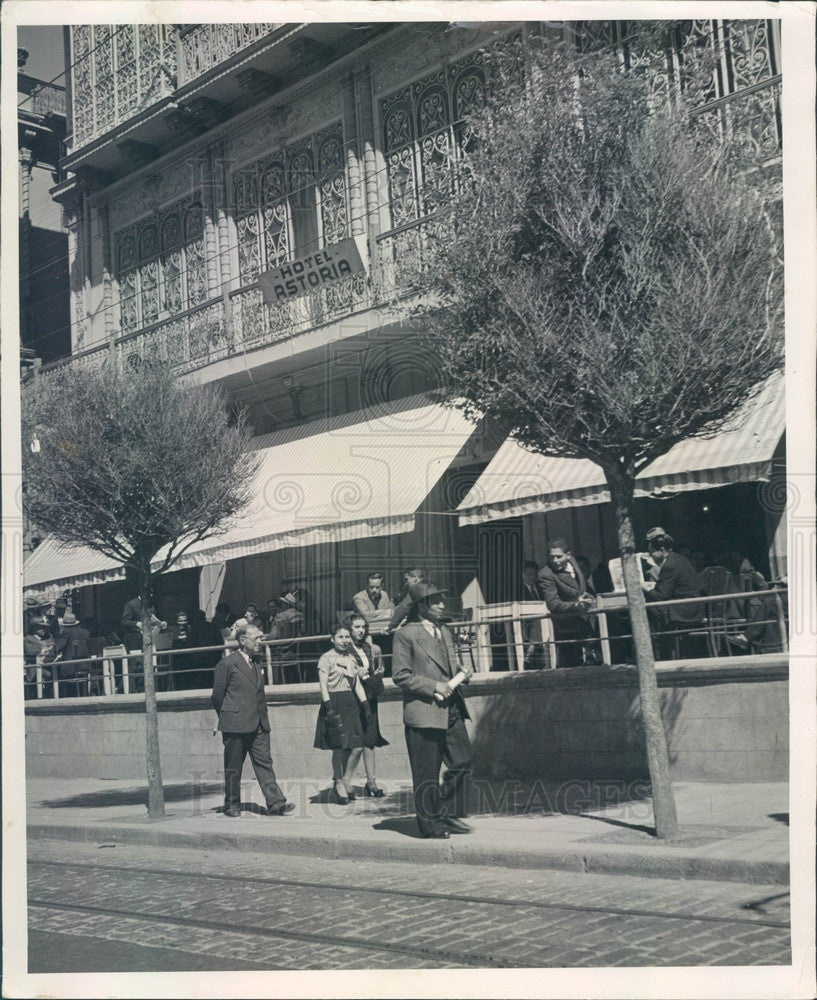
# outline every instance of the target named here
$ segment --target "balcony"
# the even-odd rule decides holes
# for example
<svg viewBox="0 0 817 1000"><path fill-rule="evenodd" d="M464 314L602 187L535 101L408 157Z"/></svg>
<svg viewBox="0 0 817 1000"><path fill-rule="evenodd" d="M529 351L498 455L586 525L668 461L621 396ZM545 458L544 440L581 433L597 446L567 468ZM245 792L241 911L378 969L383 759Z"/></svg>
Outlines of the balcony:
<svg viewBox="0 0 817 1000"><path fill-rule="evenodd" d="M384 30L384 26L320 22L308 24L260 23L175 25L171 24L76 25L72 27L72 132L64 165L67 171L89 166L117 177L147 163L238 114L264 98L330 65L334 60Z"/></svg>
<svg viewBox="0 0 817 1000"><path fill-rule="evenodd" d="M406 269L417 273L421 240L418 226L409 233L387 234L378 242L378 254L371 274L354 276L311 294L275 307L265 305L259 285L253 284L230 293L226 305L221 297L119 339L116 346L127 356L162 358L180 374L201 371L213 363L291 339L325 325L358 315L370 310L392 306L404 295ZM395 260L399 260L400 274L396 269Z"/></svg>
<svg viewBox="0 0 817 1000"><path fill-rule="evenodd" d="M18 104L18 113L23 112L40 117L51 115L66 116L66 97L64 87L54 85L50 83L38 81L32 81L31 89L27 91L27 97Z"/></svg>
<svg viewBox="0 0 817 1000"><path fill-rule="evenodd" d="M179 69L179 88L185 86L278 29L285 25L274 23L243 23L239 24L200 24L181 27L178 34L180 52Z"/></svg>
<svg viewBox="0 0 817 1000"><path fill-rule="evenodd" d="M204 371L209 365L297 337L323 326L379 309L393 318L400 303L410 297L412 280L423 268L423 230L425 222L402 227L378 237L370 274L351 277L316 292L272 308L264 304L260 287L255 284L230 292L226 303L221 296L116 338L114 350L133 364L137 358L162 360L173 367L179 375ZM110 356L111 346L106 342L75 353L70 357L41 367L39 371L44 373L67 364L89 366L101 363Z"/></svg>

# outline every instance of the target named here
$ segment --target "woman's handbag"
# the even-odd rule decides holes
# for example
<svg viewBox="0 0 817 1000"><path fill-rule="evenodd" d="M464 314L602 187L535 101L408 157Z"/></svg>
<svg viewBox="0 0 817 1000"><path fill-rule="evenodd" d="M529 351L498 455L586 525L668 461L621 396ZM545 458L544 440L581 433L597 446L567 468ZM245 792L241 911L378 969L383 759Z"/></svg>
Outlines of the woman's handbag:
<svg viewBox="0 0 817 1000"><path fill-rule="evenodd" d="M323 721L325 741L331 749L344 749L344 743L345 735L339 714L331 707L331 703L324 703L324 717Z"/></svg>
<svg viewBox="0 0 817 1000"><path fill-rule="evenodd" d="M385 688L381 675L372 673L362 681L368 699L376 699L384 692Z"/></svg>

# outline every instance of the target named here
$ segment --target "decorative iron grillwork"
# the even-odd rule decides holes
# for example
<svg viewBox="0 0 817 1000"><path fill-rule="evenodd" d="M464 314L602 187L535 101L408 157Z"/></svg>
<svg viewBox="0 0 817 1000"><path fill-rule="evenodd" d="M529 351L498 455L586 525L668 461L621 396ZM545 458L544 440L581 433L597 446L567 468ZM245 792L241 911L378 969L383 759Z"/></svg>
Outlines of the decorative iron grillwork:
<svg viewBox="0 0 817 1000"><path fill-rule="evenodd" d="M183 200L115 234L116 268L120 291L120 326L124 333L155 323L159 319L201 304L207 300L207 283L204 241L204 211L198 198Z"/></svg>
<svg viewBox="0 0 817 1000"><path fill-rule="evenodd" d="M163 97L172 93L176 70L176 25L139 24L104 25L76 25L71 28L72 48L72 104L73 140L75 149L110 131Z"/></svg>
<svg viewBox="0 0 817 1000"><path fill-rule="evenodd" d="M233 206L237 230L239 274L242 286L254 281L260 271L273 267L292 257L308 254L349 235L349 213L342 130L339 122L288 149L279 151L233 173Z"/></svg>

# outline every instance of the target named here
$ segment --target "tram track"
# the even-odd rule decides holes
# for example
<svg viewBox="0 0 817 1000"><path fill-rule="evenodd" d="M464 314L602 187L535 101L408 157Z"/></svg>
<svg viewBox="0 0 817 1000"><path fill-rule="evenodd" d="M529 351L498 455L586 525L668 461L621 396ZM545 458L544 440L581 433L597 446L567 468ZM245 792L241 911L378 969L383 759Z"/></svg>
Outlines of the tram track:
<svg viewBox="0 0 817 1000"><path fill-rule="evenodd" d="M345 934L330 934L302 931L290 931L277 928L267 928L233 922L207 920L193 917L171 916L167 914L75 903L69 903L29 898L29 906L103 917L118 917L145 920L171 927L241 933L270 940L293 941L357 949L372 953L396 955L438 961L442 966L459 964L479 968L510 968L515 964L484 953L477 955L443 950L417 945L408 946L397 942L377 940Z"/></svg>
<svg viewBox="0 0 817 1000"><path fill-rule="evenodd" d="M336 892L427 901L456 902L472 905L607 915L625 917L642 917L709 924L760 926L784 930L789 930L789 922L756 917L745 919L707 914L699 914L632 907L598 906L468 894L361 885L352 885L321 880L289 879L233 873L199 873L159 867L151 868L101 864L32 859L28 865L83 871L94 870L124 874L154 875L158 877L174 876L185 879L206 880L217 883L227 882L234 888L238 882L275 887L299 888L323 893ZM29 899L30 904L48 904L48 901ZM131 916L141 916L130 912Z"/></svg>

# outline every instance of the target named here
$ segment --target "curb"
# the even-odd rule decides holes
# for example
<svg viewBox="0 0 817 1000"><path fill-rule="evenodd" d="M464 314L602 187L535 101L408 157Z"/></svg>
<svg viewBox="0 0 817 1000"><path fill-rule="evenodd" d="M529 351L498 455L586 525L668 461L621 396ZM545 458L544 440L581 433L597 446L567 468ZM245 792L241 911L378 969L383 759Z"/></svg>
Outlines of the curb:
<svg viewBox="0 0 817 1000"><path fill-rule="evenodd" d="M765 885L789 885L789 864L784 862L693 856L670 847L635 851L627 848L594 850L579 845L531 850L496 849L457 837L445 842L413 840L380 843L349 837L337 838L309 835L243 834L239 837L217 832L207 833L165 830L149 826L106 825L32 824L27 829L29 839L51 839L89 843L99 842L262 853L305 854L336 859L354 859L500 867L512 869L553 869L581 873L633 875L676 880L707 880Z"/></svg>

